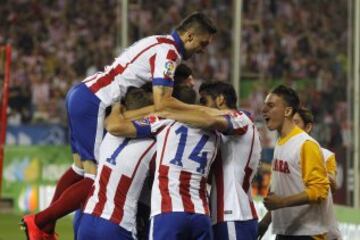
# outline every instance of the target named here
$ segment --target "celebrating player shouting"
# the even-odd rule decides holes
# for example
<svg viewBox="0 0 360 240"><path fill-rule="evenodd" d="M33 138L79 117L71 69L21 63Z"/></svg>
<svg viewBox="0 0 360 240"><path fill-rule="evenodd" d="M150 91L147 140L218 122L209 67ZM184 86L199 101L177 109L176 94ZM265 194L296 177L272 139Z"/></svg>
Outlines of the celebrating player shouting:
<svg viewBox="0 0 360 240"><path fill-rule="evenodd" d="M277 235L276 240L297 239L326 239L325 235L328 230L326 209L329 185L324 158L319 144L305 132L295 125L292 118L299 108L300 102L298 96L294 90L285 86L280 85L267 95L263 109L263 116L266 122L267 127L271 130L276 130L279 134L279 138L275 146L272 164L272 173L270 191L271 192L264 200L264 205L269 211L261 221L259 225L259 235L263 235L267 228L271 221L272 223L273 233Z"/></svg>

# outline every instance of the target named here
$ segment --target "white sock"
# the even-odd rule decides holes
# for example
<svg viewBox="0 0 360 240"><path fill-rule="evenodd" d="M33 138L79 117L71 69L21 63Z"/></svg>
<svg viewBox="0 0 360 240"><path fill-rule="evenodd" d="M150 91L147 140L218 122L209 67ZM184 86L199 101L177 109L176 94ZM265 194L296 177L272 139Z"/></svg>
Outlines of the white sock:
<svg viewBox="0 0 360 240"><path fill-rule="evenodd" d="M85 171L83 171L85 170L79 167L74 164L72 164L72 170L77 174L81 176L84 176Z"/></svg>
<svg viewBox="0 0 360 240"><path fill-rule="evenodd" d="M88 173L85 173L84 177L87 178L89 178L93 180L94 182L96 175Z"/></svg>

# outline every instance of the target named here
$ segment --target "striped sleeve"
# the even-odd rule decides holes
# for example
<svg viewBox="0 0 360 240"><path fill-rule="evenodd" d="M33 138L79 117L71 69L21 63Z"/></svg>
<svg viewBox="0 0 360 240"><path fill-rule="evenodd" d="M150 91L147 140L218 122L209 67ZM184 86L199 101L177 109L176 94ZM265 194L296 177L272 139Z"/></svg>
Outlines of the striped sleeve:
<svg viewBox="0 0 360 240"><path fill-rule="evenodd" d="M322 200L326 199L329 189L329 181L327 175L325 163L322 152L318 144L312 141L305 141L301 149L301 159L302 177L305 188L305 192L306 192L309 198L310 202L318 202Z"/></svg>
<svg viewBox="0 0 360 240"><path fill-rule="evenodd" d="M177 53L176 50L170 47L165 47L163 46L158 48L158 50L154 56L150 59L150 63L152 70L153 85L158 86L173 87L174 83L174 76L175 70L177 66L180 62L180 58Z"/></svg>
<svg viewBox="0 0 360 240"><path fill-rule="evenodd" d="M250 122L247 117L243 114L235 114L237 115L232 114L231 114L224 115L224 116L227 122L227 128L223 134L228 135L242 135L246 133L248 129L249 124L251 124L251 120Z"/></svg>

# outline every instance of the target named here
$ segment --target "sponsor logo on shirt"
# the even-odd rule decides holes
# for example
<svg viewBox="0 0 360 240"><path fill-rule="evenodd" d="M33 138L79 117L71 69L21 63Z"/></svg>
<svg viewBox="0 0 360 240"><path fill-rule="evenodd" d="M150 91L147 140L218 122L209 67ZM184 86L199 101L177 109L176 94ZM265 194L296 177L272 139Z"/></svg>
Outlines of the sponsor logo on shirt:
<svg viewBox="0 0 360 240"><path fill-rule="evenodd" d="M275 160L275 161L273 169L275 171L281 172L286 174L290 174L290 172L287 161L276 159Z"/></svg>

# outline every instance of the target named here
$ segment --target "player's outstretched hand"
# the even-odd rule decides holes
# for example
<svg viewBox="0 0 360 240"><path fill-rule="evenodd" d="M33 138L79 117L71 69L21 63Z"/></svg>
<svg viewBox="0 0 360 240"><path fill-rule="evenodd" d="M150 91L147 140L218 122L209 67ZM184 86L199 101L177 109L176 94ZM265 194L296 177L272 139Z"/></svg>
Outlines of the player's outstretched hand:
<svg viewBox="0 0 360 240"><path fill-rule="evenodd" d="M111 114L122 114L124 110L122 105L120 103L116 103L112 105Z"/></svg>
<svg viewBox="0 0 360 240"><path fill-rule="evenodd" d="M268 211L274 210L285 207L284 204L283 198L274 194L269 194L268 196L264 198L263 202L265 206Z"/></svg>

